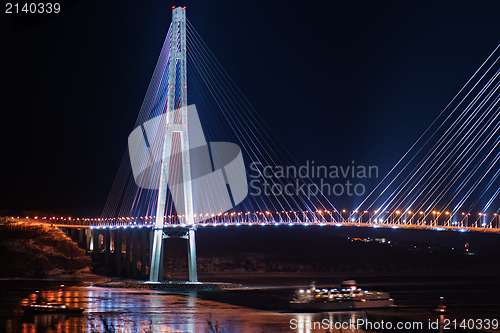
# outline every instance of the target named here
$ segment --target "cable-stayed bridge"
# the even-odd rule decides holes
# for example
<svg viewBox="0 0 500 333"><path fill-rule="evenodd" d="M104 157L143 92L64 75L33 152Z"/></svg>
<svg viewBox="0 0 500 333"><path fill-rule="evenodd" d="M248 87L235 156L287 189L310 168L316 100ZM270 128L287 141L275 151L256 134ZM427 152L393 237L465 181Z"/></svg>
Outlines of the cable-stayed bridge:
<svg viewBox="0 0 500 333"><path fill-rule="evenodd" d="M292 154L283 147L228 75L186 17L186 7L173 8L172 21L143 103L129 140L128 150L125 154L102 216L98 218L61 219L57 218L38 219L77 232L76 237L90 250L104 253L108 261L113 252L117 273L123 273L122 269L136 277L139 261L141 275L154 282L162 280L163 244L165 238L180 237L188 240L190 282L197 282L195 235L196 229L206 227L272 226L303 227L311 226L334 227L349 226L484 232L499 233L500 216L498 196L500 192L500 134L499 103L500 72L498 48L494 50L447 106L371 192L354 204L355 208L341 209L320 191L312 196L273 194L266 196L247 196L244 162L257 162L261 165L297 165ZM294 185L291 179L275 175L266 179L273 186L284 188ZM194 110L188 102L188 90L197 106ZM299 182L313 184L313 179L304 176Z"/></svg>

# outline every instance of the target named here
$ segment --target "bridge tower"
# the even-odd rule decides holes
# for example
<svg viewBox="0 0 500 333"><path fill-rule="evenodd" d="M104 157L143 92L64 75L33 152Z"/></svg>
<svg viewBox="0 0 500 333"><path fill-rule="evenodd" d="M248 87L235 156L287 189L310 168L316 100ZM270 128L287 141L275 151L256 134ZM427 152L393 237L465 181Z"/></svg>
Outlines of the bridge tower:
<svg viewBox="0 0 500 333"><path fill-rule="evenodd" d="M182 191L184 207L176 207L179 213L179 208L183 209L187 231L184 237L188 239L188 256L189 282L198 282L197 275L196 256L194 215L190 160L187 105L187 87L186 10L181 7L177 7L172 10L171 37L168 64L167 118L160 172L160 180L151 257L150 282L160 282L160 269L162 254L163 239L169 237L164 235L164 221L167 193L167 185L169 176L170 158L174 153L172 143L174 135L180 135L180 150L181 158L180 169L175 171L182 175Z"/></svg>

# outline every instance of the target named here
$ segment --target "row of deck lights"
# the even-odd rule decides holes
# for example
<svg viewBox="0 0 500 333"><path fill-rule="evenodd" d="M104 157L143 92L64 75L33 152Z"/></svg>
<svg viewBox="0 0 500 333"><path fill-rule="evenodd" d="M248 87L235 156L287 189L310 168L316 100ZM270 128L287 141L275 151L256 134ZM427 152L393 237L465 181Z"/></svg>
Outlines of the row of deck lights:
<svg viewBox="0 0 500 333"><path fill-rule="evenodd" d="M396 210L392 212L388 211L346 211L345 209L340 212L323 209L314 211L287 211L243 212L229 212L217 214L207 214L203 215L205 221L197 225L228 224L253 223L257 224L261 222L279 224L287 223L292 225L299 224L350 223L389 224L417 224L435 226L439 225L440 216L445 216L444 225L453 226L469 226L470 213L454 214L462 217L460 221L452 221L454 215L449 212L432 211L428 213ZM106 218L39 217L35 215L34 220L42 220L53 223L83 224L101 224L101 226L111 224L132 226L141 225L154 225L156 216ZM493 228L493 223L498 216L494 212L493 217L487 224L487 214L480 212L477 219L470 226ZM184 225L185 215L168 215L164 217L166 224ZM368 220L363 220L364 214L368 214ZM432 218L429 222L425 219L428 215ZM495 223L497 229L500 223ZM195 214L195 218L201 216Z"/></svg>

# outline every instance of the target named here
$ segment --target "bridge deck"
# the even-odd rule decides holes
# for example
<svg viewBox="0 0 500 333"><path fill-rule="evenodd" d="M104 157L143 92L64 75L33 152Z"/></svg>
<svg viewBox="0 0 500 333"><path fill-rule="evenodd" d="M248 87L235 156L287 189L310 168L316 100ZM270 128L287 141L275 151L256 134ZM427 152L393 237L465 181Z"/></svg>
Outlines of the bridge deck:
<svg viewBox="0 0 500 333"><path fill-rule="evenodd" d="M275 220L247 221L212 221L204 223L199 223L194 225L195 228L254 226L301 226L306 227L310 226L327 227L343 227L341 226L354 227L387 228L398 229L430 230L439 231L472 232L476 232L500 234L500 228L491 226L485 227L458 225L448 225L415 223L393 223L387 222L377 223L365 221L366 222L328 221L309 221L305 222L295 221L279 221ZM67 228L88 229L138 229L147 228L154 229L153 223L122 222L108 223L104 222L92 223L88 221L73 221L70 223L60 223L37 219L9 219L9 221L21 223L40 223L49 224L56 227ZM177 224L169 223L164 225L164 229L186 229L191 227L187 225L176 223Z"/></svg>

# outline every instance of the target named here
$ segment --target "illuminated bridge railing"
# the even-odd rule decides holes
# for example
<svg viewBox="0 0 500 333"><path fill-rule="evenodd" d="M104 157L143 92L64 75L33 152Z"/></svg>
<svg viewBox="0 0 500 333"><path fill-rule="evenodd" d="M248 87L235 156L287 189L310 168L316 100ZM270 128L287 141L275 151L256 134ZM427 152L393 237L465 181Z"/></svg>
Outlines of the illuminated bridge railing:
<svg viewBox="0 0 500 333"><path fill-rule="evenodd" d="M250 222L244 221L239 222L221 222L209 223L205 222L196 224L195 227L200 228L221 227L256 226L287 226L291 227L295 226L310 227L308 226L329 227L365 227L380 228L403 229L415 229L426 230L468 232L472 231L476 232L495 233L500 234L500 228L494 227L477 227L441 226L437 226L414 224L401 224L403 225L388 223L370 223L348 222L299 222L259 221L261 222L254 221ZM124 229L147 228L152 228L155 226L152 224L125 224L103 225L90 226L91 229ZM185 227L189 227L184 224L167 224L163 226L168 228Z"/></svg>
<svg viewBox="0 0 500 333"><path fill-rule="evenodd" d="M481 213L476 214L462 213L453 215L447 212L432 211L427 214L423 212L416 213L395 211L381 213L376 211L372 212L344 211L340 212L324 210L318 210L314 212L308 211L293 211L237 212L227 213L209 216L204 216L204 221L195 224L197 228L210 227L239 226L278 226L282 225L295 226L332 226L336 227L345 226L403 229L446 230L462 232L473 231L496 233L500 233L500 215ZM42 217L11 218L15 220L29 222L41 222L64 227L83 227L95 229L136 228L150 228L154 226L155 216L142 216L138 217L98 218ZM167 215L165 219L164 228L187 227L184 215Z"/></svg>

